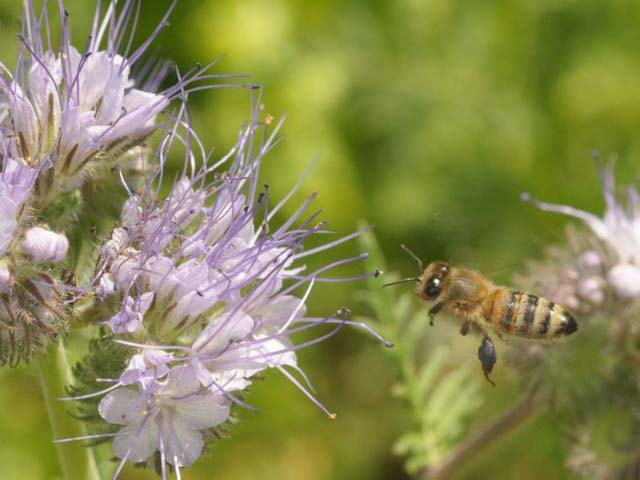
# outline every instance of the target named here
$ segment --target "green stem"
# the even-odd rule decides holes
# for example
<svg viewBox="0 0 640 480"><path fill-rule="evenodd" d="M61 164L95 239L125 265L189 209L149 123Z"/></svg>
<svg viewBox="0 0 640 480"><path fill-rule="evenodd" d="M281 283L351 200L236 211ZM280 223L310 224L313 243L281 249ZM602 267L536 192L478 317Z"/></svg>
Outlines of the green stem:
<svg viewBox="0 0 640 480"><path fill-rule="evenodd" d="M428 469L422 475L422 480L444 480L449 478L472 458L480 452L539 412L539 402L535 402L533 395L528 395L485 428L470 435L467 440L456 448L443 462Z"/></svg>
<svg viewBox="0 0 640 480"><path fill-rule="evenodd" d="M51 348L48 356L37 361L37 369L45 404L54 439L79 437L87 434L85 427L81 422L75 419L67 412L65 404L57 399L66 395L65 386L72 383L72 374L63 341L59 339ZM78 441L55 444L64 480L101 480L92 448L84 446Z"/></svg>

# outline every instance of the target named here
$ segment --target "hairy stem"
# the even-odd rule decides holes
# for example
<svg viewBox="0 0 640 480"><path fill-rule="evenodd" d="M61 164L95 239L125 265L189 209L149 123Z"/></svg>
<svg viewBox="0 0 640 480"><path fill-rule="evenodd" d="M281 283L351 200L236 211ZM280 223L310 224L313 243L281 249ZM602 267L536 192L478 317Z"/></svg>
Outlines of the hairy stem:
<svg viewBox="0 0 640 480"><path fill-rule="evenodd" d="M422 480L445 480L466 463L475 455L537 413L538 409L532 395L527 396L485 428L476 433L472 433L467 440L455 449L439 464L425 470L421 476Z"/></svg>
<svg viewBox="0 0 640 480"><path fill-rule="evenodd" d="M87 434L83 424L67 413L64 403L56 399L66 395L64 387L72 382L72 374L62 339L59 339L51 348L47 357L42 358L37 361L38 375L52 432L55 439L79 437ZM69 442L67 443L56 443L56 449L64 480L101 480L92 448L85 447L79 442Z"/></svg>

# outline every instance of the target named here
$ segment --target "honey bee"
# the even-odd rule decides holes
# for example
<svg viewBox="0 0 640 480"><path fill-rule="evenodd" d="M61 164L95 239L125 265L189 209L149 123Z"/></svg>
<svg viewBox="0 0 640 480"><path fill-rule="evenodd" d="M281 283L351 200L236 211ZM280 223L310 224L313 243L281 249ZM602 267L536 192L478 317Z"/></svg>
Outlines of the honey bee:
<svg viewBox="0 0 640 480"><path fill-rule="evenodd" d="M463 321L459 332L465 336L471 328L482 335L483 339L478 351L478 357L482 365L484 376L491 384L495 385L489 376L497 360L496 351L487 331L493 330L498 337L506 341L503 334L534 340L553 340L572 334L578 329L578 324L572 314L565 308L545 298L494 284L478 272L469 269L450 266L446 263L438 261L430 263L424 271L422 261L403 244L403 249L418 262L421 273L419 277L409 278L383 285L383 287L400 283L416 281L415 295L423 302L433 304L428 312L431 326L435 317L439 313Z"/></svg>

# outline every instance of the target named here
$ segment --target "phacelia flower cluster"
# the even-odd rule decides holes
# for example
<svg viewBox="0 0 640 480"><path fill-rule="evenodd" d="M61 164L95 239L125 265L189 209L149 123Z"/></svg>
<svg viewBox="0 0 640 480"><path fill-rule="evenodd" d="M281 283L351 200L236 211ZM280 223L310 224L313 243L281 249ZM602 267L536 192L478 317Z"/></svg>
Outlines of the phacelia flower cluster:
<svg viewBox="0 0 640 480"><path fill-rule="evenodd" d="M87 45L80 51L72 45L67 11L58 2L61 36L54 41L46 1L41 12L36 12L32 0L26 0L24 10L22 33L18 36L21 46L14 70L0 64L0 276L0 363L28 360L48 339L62 332L70 320L69 292L77 288L62 278L67 270L68 252L73 249L67 234L83 214L82 207L91 200L82 188L89 180L103 187L118 184L118 170L125 172L139 168L147 154L143 142L158 127L157 118L173 99L200 87L192 84L207 77L203 68L183 76L172 86L160 92L155 92L167 70L164 64L141 63L142 57L152 41L166 24L167 12L149 38L134 50L131 46L140 5L137 1L111 2L103 8L98 4ZM134 70L142 73L135 78Z"/></svg>
<svg viewBox="0 0 640 480"><path fill-rule="evenodd" d="M19 158L29 166L40 167L39 185L40 195L57 193L58 188L75 189L100 166L111 168L126 151L139 144L156 128L156 117L169 103L174 90L157 93L150 91L159 81L152 76L148 89L136 88L136 80L132 76L132 70L160 28L140 47L132 53L128 51L132 31L127 28L136 2L128 1L120 8L116 18L115 2L111 3L102 18L100 8L97 9L89 41L81 53L71 43L67 12L61 9L62 29L60 44L56 49L52 43L47 14L37 15L31 1L26 1L23 26L22 47L14 73L2 65L3 74L0 78L0 90L2 98L1 125L5 150L10 157ZM119 54L124 49L128 56Z"/></svg>
<svg viewBox="0 0 640 480"><path fill-rule="evenodd" d="M335 416L316 399L308 380L298 364L297 351L329 338L346 325L357 325L388 345L368 326L348 319L348 309L340 308L320 318L308 315L306 304L315 284L366 279L379 271L350 278L331 277L331 269L366 258L365 254L328 263L309 272L303 260L354 238L359 232L304 250L306 239L329 233L318 212L307 212L316 194L307 199L290 218L281 219L283 208L301 182L280 202L272 204L267 185L259 184L260 162L275 144L280 125L256 106L229 153L214 161L190 125L187 102L190 93L217 87L248 87L253 105L261 105L254 85L211 82L237 76L208 74L208 66L177 75L175 85L158 92L168 64L142 63L143 55L166 23L175 1L147 40L133 48L141 2L135 0L111 1L97 7L86 48L77 50L71 42L68 11L58 2L62 36L54 42L47 3L38 14L30 0L25 3L20 56L15 70L0 66L0 284L0 362L30 359L35 349L77 325L94 325L98 335L90 342L89 352L75 368L76 380L67 397L100 421L97 432L79 439L109 438L120 462L113 477L118 477L126 462L155 465L163 478L195 462L209 442L220 435L236 407L253 408L245 402L246 391L260 373L275 368L331 417ZM84 225L101 201L99 190L113 192L114 212ZM162 125L155 154L145 141ZM176 155L182 154L182 168L173 173ZM307 332L302 342L295 334ZM158 124L161 113L167 122Z"/></svg>
<svg viewBox="0 0 640 480"><path fill-rule="evenodd" d="M598 166L605 202L605 211L602 217L568 206L545 203L531 198L528 194L523 194L523 199L546 211L561 213L582 220L588 229L586 235L575 231L569 233L569 244L567 249L551 248L549 254L554 261L536 265L534 276L539 279L539 286L548 297L579 312L606 311L611 305L628 306L640 300L640 196L635 186L629 186L626 191L626 203L618 200L614 179L613 164Z"/></svg>
<svg viewBox="0 0 640 480"><path fill-rule="evenodd" d="M46 266L60 262L66 256L69 245L65 235L55 232L43 225L35 225L30 210L34 187L39 171L24 164L21 160L5 156L0 174L0 231L0 362L15 364L21 359L28 359L32 352L57 333L62 326L64 316L53 277L45 270Z"/></svg>
<svg viewBox="0 0 640 480"><path fill-rule="evenodd" d="M568 206L545 203L524 195L524 199L545 211L560 213L582 220L582 224L568 229L566 245L549 249L544 259L531 265L528 273L517 280L520 286L539 293L573 310L585 326L580 340L553 348L540 345L514 346L510 352L515 366L521 370L524 389L533 387L539 400L547 400L559 412L563 411L575 425L568 447L567 467L577 476L583 478L624 478L637 470L637 456L634 448L637 444L638 416L636 411L627 407L637 402L640 394L640 384L637 380L640 338L640 209L640 198L637 188L632 186L621 192L615 186L613 161L603 166L596 156L596 161L604 195L605 210L602 217ZM603 441L601 418L604 412L624 412L628 432L617 437L615 443L616 458L611 457L611 442Z"/></svg>
<svg viewBox="0 0 640 480"><path fill-rule="evenodd" d="M126 367L106 390L94 394L103 395L97 411L106 422L124 426L114 435L113 452L124 462L141 463L156 455L166 476L166 463L178 470L191 464L200 456L204 445L229 418L233 403L250 408L241 398L256 376L267 369L279 370L329 416L334 417L313 395L307 379L297 363L296 351L326 339L351 321L341 312L321 318L307 316L305 303L315 283L363 279L378 272L355 278L327 278L325 272L340 265L364 259L363 255L334 262L308 273L300 260L347 241L360 232L305 251L302 243L310 236L326 233L324 223L316 221L318 213L306 213L313 196L285 221L274 226L274 217L290 196L271 208L267 186L258 187L258 171L263 157L273 146L275 135L255 114L252 121L242 130L236 145L230 153L211 166L205 159L197 170L183 172L165 197L158 194L169 151L180 138L192 139L183 145L187 170L194 167L198 141L191 130L179 135L175 129L165 137L158 159L158 175L140 195L132 194L122 209L121 224L102 247L95 292L102 302L117 310L106 322L118 343L130 347L131 357ZM296 345L291 335L325 325L333 325L310 340ZM358 324L377 336L366 325Z"/></svg>

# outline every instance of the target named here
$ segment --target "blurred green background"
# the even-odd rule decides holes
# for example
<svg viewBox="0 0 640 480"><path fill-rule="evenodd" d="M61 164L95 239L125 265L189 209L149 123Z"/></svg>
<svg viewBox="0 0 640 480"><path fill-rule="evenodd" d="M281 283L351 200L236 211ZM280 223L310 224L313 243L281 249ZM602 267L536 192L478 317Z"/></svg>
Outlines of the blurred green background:
<svg viewBox="0 0 640 480"><path fill-rule="evenodd" d="M540 257L546 245L562 242L566 219L540 212L518 200L524 190L546 200L602 212L600 191L590 155L593 150L619 155L617 174L622 183L634 182L640 156L640 5L637 1L561 0L475 2L438 0L350 1L309 2L290 0L202 1L182 0L171 17L171 25L158 39L155 52L176 62L183 70L225 54L217 73L249 73L253 81L264 85L264 110L278 118L287 113L283 142L267 159L262 172L275 201L284 195L317 153L322 157L295 199L320 191L317 203L333 230L342 235L351 232L362 218L374 225L390 266L405 276L415 274L415 263L398 248L404 242L426 260L438 258L480 269L504 284L532 258ZM276 371L254 386L248 399L261 413L242 412L230 438L216 444L208 456L183 473L183 479L404 479L402 459L391 454L391 445L411 423L404 405L389 394L398 374L383 347L353 329L300 355L300 364L309 373L322 399L339 417L331 422ZM30 480L55 478L58 472L46 414L32 369L0 370L0 477ZM564 466L563 427L544 414L480 455L458 478L470 479L570 479ZM216 90L191 96L194 124L207 145L223 151L232 145L240 122L247 117L249 104L246 90ZM343 284L316 288L308 309L318 316L345 305L361 315L367 312L353 298L360 285ZM503 366L497 369L498 388L483 387L485 402L477 422L480 426L516 400L518 394ZM12 68L21 1L3 0L0 4L2 61ZM83 47L93 9L92 2L67 1L76 46ZM144 2L139 36L149 33L169 2ZM462 368L475 369L475 345L461 341ZM128 467L122 479L155 478L154 474ZM334 255L358 253L354 242ZM444 323L427 334L440 335L448 329ZM299 203L292 201L284 213L292 213Z"/></svg>

